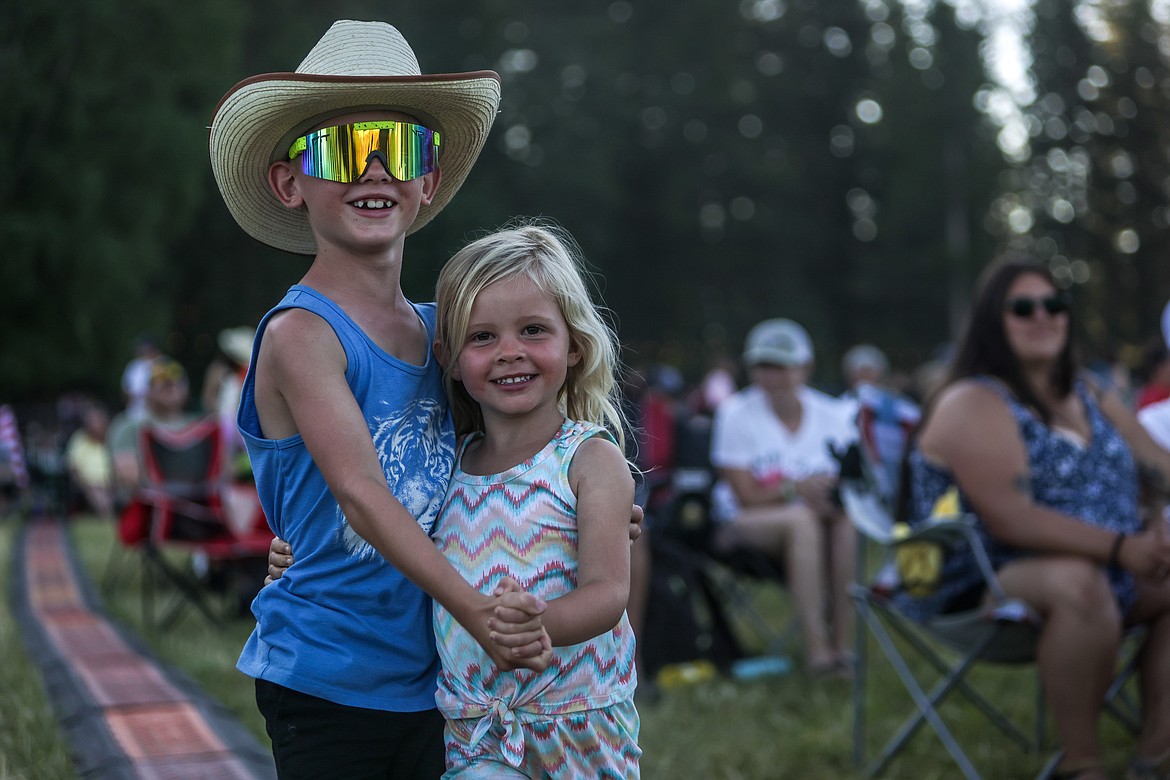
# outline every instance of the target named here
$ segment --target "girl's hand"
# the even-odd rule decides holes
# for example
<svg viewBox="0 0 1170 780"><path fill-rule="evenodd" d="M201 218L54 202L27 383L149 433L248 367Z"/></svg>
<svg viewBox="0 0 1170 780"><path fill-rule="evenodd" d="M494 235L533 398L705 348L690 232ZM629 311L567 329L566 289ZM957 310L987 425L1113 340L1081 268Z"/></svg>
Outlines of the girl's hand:
<svg viewBox="0 0 1170 780"><path fill-rule="evenodd" d="M275 537L270 544L268 559L268 575L263 584L268 585L282 577L285 570L292 565L293 561L291 546L283 539Z"/></svg>

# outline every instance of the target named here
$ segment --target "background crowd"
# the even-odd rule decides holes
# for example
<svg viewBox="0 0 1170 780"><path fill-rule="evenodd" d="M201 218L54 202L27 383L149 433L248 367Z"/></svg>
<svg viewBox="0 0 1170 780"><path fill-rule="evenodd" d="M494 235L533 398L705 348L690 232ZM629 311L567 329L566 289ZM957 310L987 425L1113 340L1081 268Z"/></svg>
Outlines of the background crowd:
<svg viewBox="0 0 1170 780"><path fill-rule="evenodd" d="M976 53L992 19L943 3L920 7L875 1L858 3L742 3L738 16L686 20L687 27L736 42L729 74L677 55L668 66L639 58L646 10L617 2L588 21L613 41L611 61L587 69L580 51L546 44L555 18L499 5L490 20L468 16L457 26L469 58L459 68L498 66L508 81L494 161L520 175L484 175L516 186L510 193L467 191L467 209L538 209L573 215L592 199L589 225L569 225L600 259L631 348L626 384L647 515L647 541L634 547L634 582L649 580L654 539L671 499L673 468L697 462L712 473L713 550L751 548L783 567L800 625L804 668L815 677L852 675L849 584L856 561L854 535L837 499L835 452L857 436L858 413L883 402L905 432L921 428L918 443L909 445L909 520L923 520L950 490L977 516L1009 588L1033 602L1047 620L1039 660L1067 757L1063 770L1086 778L1100 774L1094 732L1104 672L1124 626L1148 622L1155 650L1167 642L1166 543L1160 512L1143 506L1170 474L1163 423L1170 385L1167 345L1152 319L1165 300L1164 131L1157 106L1168 71L1158 46L1166 20L1158 4L1098 4L1093 25L1077 14L1090 4L1037 3L1031 33L1034 99L1003 108L1004 88L989 85ZM63 332L20 304L9 308L12 358L0 367L22 404L4 409L5 495L113 516L143 476L137 433L141 426L182 427L198 416L215 417L240 456L233 420L251 329L224 330L212 362L183 337L205 326L208 292L228 288L238 311L256 312L250 296L281 282L282 270L258 284L221 285L215 272L187 290L181 274L164 274L177 293L151 301L154 320L169 323L166 348L142 338L123 374L117 402L92 396L103 383L87 377L128 327L122 315L73 357L46 367L40 334ZM137 269L101 294L79 283L76 332L157 276L159 257L176 257L182 269L198 268L187 252L224 259L244 252L208 225L169 220L145 241L157 256L96 246L90 263ZM1143 660L1145 723L1130 776L1162 775L1170 756L1166 661ZM176 77L151 108L183 118L206 84L187 69L167 67ZM1043 262L967 289L994 247L1015 249ZM51 267L55 243L15 241L11 269ZM925 613L981 596L954 571ZM25 235L44 235L31 185L12 209ZM248 21L239 21L214 42L227 51L246 52ZM892 366L881 348L857 340L863 334L897 357L919 359L933 343L954 341L925 363ZM85 386L49 407L34 407L37 380L55 388ZM924 180L946 182L941 197L914 197ZM16 169L17 184L43 180L35 162ZM644 589L630 601L636 631L646 606ZM1077 338L1090 343L1102 358L1082 360L1074 349ZM22 14L11 29L36 32L39 19ZM649 198L641 183L653 180L655 189L686 196ZM776 232L789 236L788 255L776 258ZM585 177L561 166L601 161ZM565 180L580 183L580 192L548 194ZM704 367L690 347L710 341ZM637 139L636 149L607 145L613 138ZM200 187L183 190L196 215ZM191 393L190 369L203 378L199 394ZM1094 681L1071 696L1069 679ZM1122 354L1120 340L1149 342ZM450 254L432 243L421 247L437 258ZM810 127L791 125L791 116L811 116ZM183 241L196 228L207 241Z"/></svg>
<svg viewBox="0 0 1170 780"><path fill-rule="evenodd" d="M1019 263L978 307L963 341L923 366L893 367L881 348L870 344L853 345L840 359L841 384L815 389L816 339L792 319L767 319L749 331L737 359L722 345L711 347L705 373L690 378L670 364L630 365L624 371L624 396L632 428L629 455L643 472L637 501L647 508L645 539L633 547L630 617L636 633L644 628L654 540L669 520L676 470L699 465L718 477L712 492L715 551L743 545L772 557L784 573L799 624L805 670L815 677L852 676L852 611L844 592L855 571L854 531L833 497L838 465L832 453L858 437L859 413L886 405L903 431L913 431L927 409L926 442L951 411L955 382L965 377L1005 377L1000 393L1023 428L1032 480L1044 483L1045 462L1029 439L1045 428L1089 451L1108 446L1110 425L1123 432L1122 447L1153 464L1145 472L1170 471L1170 399L1164 381L1170 306L1140 366L1102 364L1081 368L1075 357L1075 323L1066 320L1077 304L1041 266ZM233 423L240 385L250 354L252 328L225 329L214 363L205 367L201 393L190 393L188 372L147 337L137 340L122 375L123 401L112 407L79 393L62 396L51 415L32 415L25 421L8 405L2 417L5 495L8 500L57 502L63 508L113 517L142 477L135 433L143 423L178 428L206 415L219 421L243 470L248 466ZM1164 553L1142 552L1137 473L1121 461L1088 459L1080 482L1115 485L1092 495L1132 496L1132 509L1103 508L1107 532L1124 542L1088 543L1105 549L1104 562L1114 568L1147 567L1138 577L1165 578ZM1050 349L1063 357L1073 412L1011 385L1013 373L989 357L971 364L971 345L983 328L1003 328L1008 365L1027 366L1034 343L1012 334L1011 327L1039 327L1062 323ZM1022 510L998 508L1007 488L976 488L986 475L962 461L926 467L918 451L913 487L904 488L917 516L927 516L945 487L932 473L952 474L964 491L963 504L986 518L991 544L1043 549L1044 543L997 527L993 518L1004 513L1018 519ZM1077 702L1056 702L1058 728L1068 744L1085 746L1069 765L1095 768L1096 691L1062 684L1069 673L1058 652L1047 688L1060 696L1079 689ZM952 571L929 609L945 609L945 600L977 598ZM1050 645L1067 651L1074 671L1090 661L1085 644L1064 638ZM908 440L895 437L886 463L897 463L885 486L897 484ZM1160 761L1161 724L1151 720L1145 755ZM1058 627L1059 604L1048 605L1036 590L1023 590ZM1166 608L1164 595L1137 614L1158 624ZM1083 594L1086 588L1067 589L1071 573L1060 572L1058 594ZM1132 584L1116 616L1118 638L1124 611L1134 603ZM1146 485L1145 497L1162 497L1169 480ZM986 430L988 413L966 411L958 419L979 419ZM1100 646L1101 657L1112 658L1118 648L1114 642ZM1081 614L1085 605L1073 597L1060 603ZM1111 629L1089 624L1088 636L1107 636ZM1038 280L1020 291L1008 283L1021 278ZM1054 487L1066 491L1070 481L1064 468ZM1148 670L1156 687L1163 671L1156 664ZM1075 494L1066 510L1076 512L1084 502ZM1160 694L1146 692L1143 700L1156 707ZM644 687L652 691L654 676L643 670ZM971 444L973 433L950 437ZM1002 462L1003 444L992 447ZM1093 614L1115 614L1106 607Z"/></svg>

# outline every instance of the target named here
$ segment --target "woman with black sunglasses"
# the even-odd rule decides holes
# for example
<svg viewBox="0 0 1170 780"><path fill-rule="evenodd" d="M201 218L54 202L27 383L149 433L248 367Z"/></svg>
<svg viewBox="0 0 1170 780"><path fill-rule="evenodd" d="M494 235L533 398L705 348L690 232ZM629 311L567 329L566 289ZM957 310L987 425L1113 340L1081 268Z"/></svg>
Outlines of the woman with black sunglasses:
<svg viewBox="0 0 1170 780"><path fill-rule="evenodd" d="M1080 371L1073 352L1074 313L1070 298L1043 266L1010 258L987 269L947 380L930 402L909 462L909 512L911 521L927 518L938 501L956 487L962 508L978 516L978 526L1006 594L1030 603L1044 620L1037 651L1038 668L1064 755L1055 777L1105 778L1096 726L1113 673L1124 627L1144 623L1150 627L1140 666L1144 722L1127 778L1170 778L1170 534L1159 517L1144 527L1139 507L1140 475L1156 488L1170 484L1170 454L1155 444L1123 402ZM984 597L982 581L970 554L954 554L946 561L938 590L905 606L920 617L971 606Z"/></svg>

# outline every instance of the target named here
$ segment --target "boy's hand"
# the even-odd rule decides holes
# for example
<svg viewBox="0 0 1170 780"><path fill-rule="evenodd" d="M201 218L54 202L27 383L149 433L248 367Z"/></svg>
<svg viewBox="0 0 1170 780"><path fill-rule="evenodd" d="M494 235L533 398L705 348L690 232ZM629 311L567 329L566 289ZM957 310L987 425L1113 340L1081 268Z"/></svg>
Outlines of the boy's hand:
<svg viewBox="0 0 1170 780"><path fill-rule="evenodd" d="M498 585L488 606L490 611L486 623L488 636L476 638L495 663L502 669L528 668L538 672L546 669L552 657L552 644L540 618L547 604L541 599L523 591L515 580L505 577ZM267 585L280 578L293 561L291 546L284 539L274 538L269 548ZM636 512L631 516L631 539L635 539L640 532L641 510L635 505Z"/></svg>
<svg viewBox="0 0 1170 780"><path fill-rule="evenodd" d="M642 532L641 524L644 518L644 512L642 507L633 503L630 520L629 535L631 543L637 540Z"/></svg>
<svg viewBox="0 0 1170 780"><path fill-rule="evenodd" d="M268 585L281 578L285 570L292 565L293 561L291 546L283 539L275 537L270 544L268 559L268 575L263 584Z"/></svg>
<svg viewBox="0 0 1170 780"><path fill-rule="evenodd" d="M547 605L542 599L525 592L513 578L504 577L493 592L494 603L491 616L487 622L490 646L485 645L485 650L502 669L528 668L539 672L546 668L551 660L552 648L551 641L542 624L541 616Z"/></svg>

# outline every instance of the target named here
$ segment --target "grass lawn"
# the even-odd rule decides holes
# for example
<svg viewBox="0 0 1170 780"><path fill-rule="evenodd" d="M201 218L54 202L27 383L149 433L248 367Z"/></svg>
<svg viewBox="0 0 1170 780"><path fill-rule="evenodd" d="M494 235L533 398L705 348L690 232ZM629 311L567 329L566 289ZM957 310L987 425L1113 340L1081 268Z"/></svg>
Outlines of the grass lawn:
<svg viewBox="0 0 1170 780"><path fill-rule="evenodd" d="M0 517L0 579L4 597L0 603L0 697L0 780L65 780L77 777L68 749L51 708L38 670L27 657L11 607L12 584L14 576L12 551L20 525L14 516Z"/></svg>
<svg viewBox="0 0 1170 780"><path fill-rule="evenodd" d="M853 777L851 684L843 681L811 681L797 670L785 676L742 682L719 679L664 691L655 703L638 705L642 718L643 777L649 779L704 778L734 780ZM26 662L8 611L0 608L0 646L9 662L0 666L0 778L72 778L72 773L33 668ZM144 636L161 658L183 670L226 706L266 744L262 722L255 708L250 680L234 670L235 659L252 625L240 619L216 631L192 611L170 633ZM985 777L1005 780L1034 777L1048 755L1020 751L970 708L951 704L942 714ZM1032 670L984 667L972 678L997 702L1005 704L1027 732L1035 706L1036 684ZM889 735L913 707L890 670L875 656L867 709L871 735ZM931 732L923 730L884 775L889 778L953 778L959 774ZM81 519L70 524L74 542L95 580L100 580L113 540L109 524ZM123 576L107 601L108 612L135 631L141 631L135 559L127 558ZM1120 774L1134 740L1106 718L1103 732L1109 769ZM11 560L12 522L0 528L0 572L7 572ZM785 625L784 599L765 593L763 605L774 610L778 625Z"/></svg>

